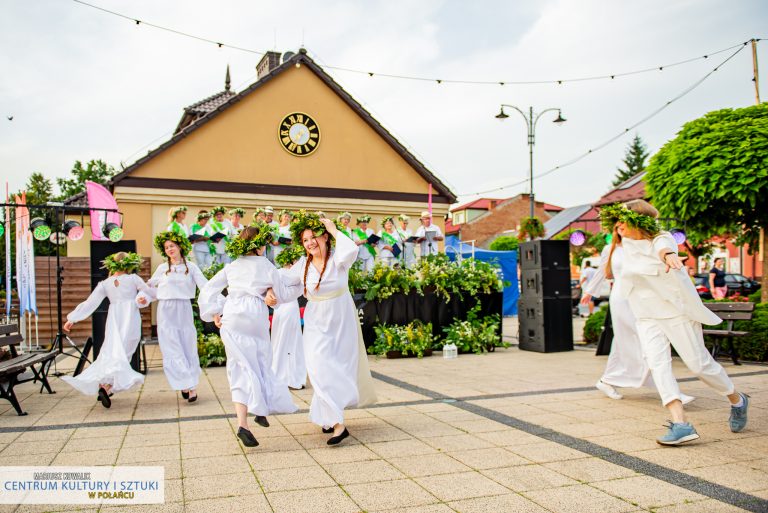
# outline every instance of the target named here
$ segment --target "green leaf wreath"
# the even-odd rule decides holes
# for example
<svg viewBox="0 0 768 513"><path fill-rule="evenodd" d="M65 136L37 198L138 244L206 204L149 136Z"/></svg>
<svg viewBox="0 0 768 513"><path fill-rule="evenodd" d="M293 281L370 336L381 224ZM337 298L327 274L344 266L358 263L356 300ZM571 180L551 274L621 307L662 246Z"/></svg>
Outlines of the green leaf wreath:
<svg viewBox="0 0 768 513"><path fill-rule="evenodd" d="M241 237L237 237L227 242L225 250L227 254L234 259L255 252L256 250L265 246L273 241L273 233L268 225L264 223L255 223L250 226L258 229L258 233L251 239L246 239Z"/></svg>
<svg viewBox="0 0 768 513"><path fill-rule="evenodd" d="M172 231L165 231L157 234L154 239L154 247L161 255L165 256L164 243L167 241L171 241L175 243L179 246L181 254L186 257L192 251L192 245L186 236Z"/></svg>
<svg viewBox="0 0 768 513"><path fill-rule="evenodd" d="M113 274L116 272L120 272L133 273L138 271L142 262L142 257L138 254L133 252L129 252L120 260L116 260L115 257L121 253L117 253L107 256L102 263L102 268L108 270L109 274Z"/></svg>
<svg viewBox="0 0 768 513"><path fill-rule="evenodd" d="M279 268L289 266L297 261L306 254L303 248L294 244L291 244L283 249L275 258L275 262Z"/></svg>
<svg viewBox="0 0 768 513"><path fill-rule="evenodd" d="M657 235L661 231L656 219L650 216L639 213L631 210L619 203L606 206L600 209L600 217L602 226L607 229L612 230L617 222L621 222L626 224L631 227L644 231L653 236Z"/></svg>

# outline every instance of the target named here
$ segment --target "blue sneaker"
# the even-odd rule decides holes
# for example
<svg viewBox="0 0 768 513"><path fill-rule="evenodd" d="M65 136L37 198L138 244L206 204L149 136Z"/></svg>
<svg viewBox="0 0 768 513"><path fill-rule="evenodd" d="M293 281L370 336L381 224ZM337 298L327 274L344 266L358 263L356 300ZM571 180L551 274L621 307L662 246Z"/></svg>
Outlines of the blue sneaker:
<svg viewBox="0 0 768 513"><path fill-rule="evenodd" d="M675 423L669 420L666 426L668 429L667 433L656 440L658 444L671 446L678 445L700 438L694 427L689 423Z"/></svg>
<svg viewBox="0 0 768 513"><path fill-rule="evenodd" d="M739 393L743 401L743 405L739 407L731 406L731 412L729 420L730 428L732 432L737 433L743 430L747 423L748 415L749 396L743 393Z"/></svg>

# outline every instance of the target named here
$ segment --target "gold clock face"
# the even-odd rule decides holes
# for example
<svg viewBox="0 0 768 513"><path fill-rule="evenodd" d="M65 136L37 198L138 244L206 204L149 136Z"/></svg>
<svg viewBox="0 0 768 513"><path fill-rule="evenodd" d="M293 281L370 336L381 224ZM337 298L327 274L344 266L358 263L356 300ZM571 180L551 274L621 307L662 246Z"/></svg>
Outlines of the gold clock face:
<svg viewBox="0 0 768 513"><path fill-rule="evenodd" d="M278 132L279 140L284 149L294 156L306 156L312 154L318 147L320 140L320 132L317 124L312 117L304 113L296 112L284 117L280 124Z"/></svg>

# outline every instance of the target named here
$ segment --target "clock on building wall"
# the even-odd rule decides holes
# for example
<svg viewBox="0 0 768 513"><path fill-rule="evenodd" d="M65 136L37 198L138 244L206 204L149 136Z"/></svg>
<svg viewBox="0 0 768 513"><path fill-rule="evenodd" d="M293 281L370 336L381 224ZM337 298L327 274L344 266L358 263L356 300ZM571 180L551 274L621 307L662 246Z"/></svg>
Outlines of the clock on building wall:
<svg viewBox="0 0 768 513"><path fill-rule="evenodd" d="M318 126L314 119L305 113L295 112L284 117L279 126L278 134L279 140L284 149L294 156L306 156L312 154L318 147L320 140L320 131Z"/></svg>

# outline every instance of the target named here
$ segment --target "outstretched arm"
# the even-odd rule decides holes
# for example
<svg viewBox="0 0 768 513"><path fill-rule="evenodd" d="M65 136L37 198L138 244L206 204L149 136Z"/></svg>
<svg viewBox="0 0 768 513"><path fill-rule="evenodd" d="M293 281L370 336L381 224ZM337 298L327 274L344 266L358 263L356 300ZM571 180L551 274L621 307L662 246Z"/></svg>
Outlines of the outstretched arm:
<svg viewBox="0 0 768 513"><path fill-rule="evenodd" d="M217 316L222 314L224 305L227 299L220 293L228 286L228 280L226 274L226 269L222 269L210 280L202 286L198 299L198 303L200 310L200 315L201 319L207 322L213 322Z"/></svg>
<svg viewBox="0 0 768 513"><path fill-rule="evenodd" d="M99 306L107 296L102 282L100 282L85 301L79 304L72 312L67 315L67 321L63 329L68 332L74 324L88 318Z"/></svg>

